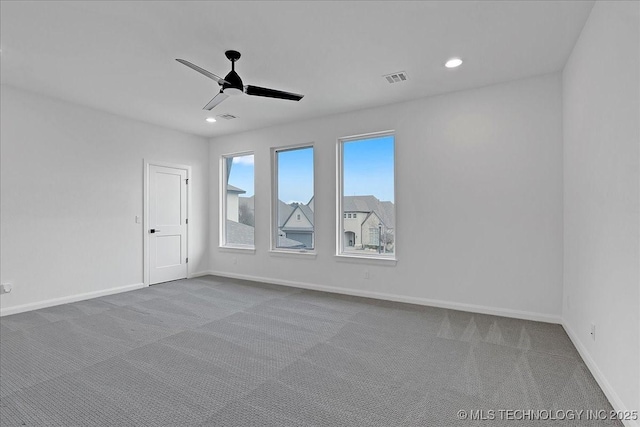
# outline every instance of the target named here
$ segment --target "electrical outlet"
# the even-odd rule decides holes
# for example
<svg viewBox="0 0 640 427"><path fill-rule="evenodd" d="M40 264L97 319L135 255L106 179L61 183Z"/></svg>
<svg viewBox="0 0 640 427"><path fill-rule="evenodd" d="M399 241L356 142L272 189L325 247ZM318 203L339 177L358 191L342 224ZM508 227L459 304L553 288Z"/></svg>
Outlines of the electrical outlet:
<svg viewBox="0 0 640 427"><path fill-rule="evenodd" d="M136 215L135 218L135 223L140 224L141 222L141 217L138 215Z"/></svg>
<svg viewBox="0 0 640 427"><path fill-rule="evenodd" d="M596 339L596 327L595 323L591 323L590 334L593 341L597 340Z"/></svg>
<svg viewBox="0 0 640 427"><path fill-rule="evenodd" d="M370 275L369 274L369 270L364 270L364 271L363 275L364 279L369 279Z"/></svg>
<svg viewBox="0 0 640 427"><path fill-rule="evenodd" d="M0 285L0 294L3 294L10 293L12 289L12 284L8 283L4 283Z"/></svg>

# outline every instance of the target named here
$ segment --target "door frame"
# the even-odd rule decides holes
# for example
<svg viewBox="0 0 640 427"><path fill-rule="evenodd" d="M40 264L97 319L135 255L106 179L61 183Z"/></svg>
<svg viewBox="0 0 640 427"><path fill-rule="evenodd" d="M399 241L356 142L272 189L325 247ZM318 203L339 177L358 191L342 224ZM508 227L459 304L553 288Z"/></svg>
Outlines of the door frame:
<svg viewBox="0 0 640 427"><path fill-rule="evenodd" d="M167 167L184 170L189 181L187 185L187 218L190 218L191 206L191 165L178 164L169 162L155 161L144 159L144 176L143 225L143 280L144 286L150 286L149 234L149 190L150 166L154 166ZM189 237L190 231L190 227L187 222L186 227L187 232L186 236L187 242L187 258L189 255L189 245L190 241ZM187 277L189 277L189 264L187 261Z"/></svg>

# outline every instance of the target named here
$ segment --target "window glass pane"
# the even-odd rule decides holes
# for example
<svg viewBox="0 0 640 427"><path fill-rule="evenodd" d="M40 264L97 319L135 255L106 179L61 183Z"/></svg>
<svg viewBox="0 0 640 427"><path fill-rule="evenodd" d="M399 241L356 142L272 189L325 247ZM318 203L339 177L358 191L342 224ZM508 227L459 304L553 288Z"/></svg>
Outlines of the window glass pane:
<svg viewBox="0 0 640 427"><path fill-rule="evenodd" d="M342 211L339 215L342 220L342 227L340 231L342 253L353 255L384 255L393 256L395 252L395 237L394 152L394 135L385 135L341 142L343 191L342 198Z"/></svg>
<svg viewBox="0 0 640 427"><path fill-rule="evenodd" d="M254 154L224 158L226 174L225 178L226 182L225 195L226 216L224 226L224 245L241 245L254 246L254 230L255 224L254 201Z"/></svg>
<svg viewBox="0 0 640 427"><path fill-rule="evenodd" d="M314 179L313 146L294 149L276 151L277 179L277 206L276 225L277 233L275 244L277 248L286 249L313 249L315 244L314 225Z"/></svg>

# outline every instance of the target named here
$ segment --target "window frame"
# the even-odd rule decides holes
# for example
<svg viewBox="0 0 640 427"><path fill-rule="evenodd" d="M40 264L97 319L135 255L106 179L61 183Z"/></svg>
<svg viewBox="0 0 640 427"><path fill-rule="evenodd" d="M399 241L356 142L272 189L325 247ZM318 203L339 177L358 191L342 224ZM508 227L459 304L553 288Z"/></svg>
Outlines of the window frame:
<svg viewBox="0 0 640 427"><path fill-rule="evenodd" d="M398 257L398 240L397 231L398 227L397 206L397 138L395 130L382 131L341 137L337 139L336 150L336 248L335 255L337 259L350 260L363 260L378 263L390 263L394 265L397 261ZM393 187L394 197L393 207L395 222L394 235L394 252L391 254L360 254L349 252L345 252L344 237L344 218L346 218L346 214L343 210L344 182L344 161L343 157L344 153L344 143L375 138L384 137L386 136L393 136L394 143L393 148L393 169L394 183Z"/></svg>
<svg viewBox="0 0 640 427"><path fill-rule="evenodd" d="M315 256L317 252L316 232L317 232L315 220L314 220L312 237L313 249L308 249L304 248L300 249L292 249L277 247L278 237L278 165L278 153L283 152L311 148L313 156L313 193L312 197L315 198L317 181L316 176L316 155L315 144L312 142L303 143L276 147L271 147L271 211L270 226L271 230L270 235L270 252L275 255L281 254L304 255L310 255Z"/></svg>
<svg viewBox="0 0 640 427"><path fill-rule="evenodd" d="M219 193L220 197L219 202L219 249L226 249L256 252L255 251L255 241L256 231L254 226L254 245L249 245L234 243L230 243L226 241L227 198L227 175L228 173L226 160L229 158L242 157L250 155L254 155L254 171L253 175L254 187L254 204L255 202L255 185L256 181L255 164L255 151L244 151L220 155L219 180Z"/></svg>

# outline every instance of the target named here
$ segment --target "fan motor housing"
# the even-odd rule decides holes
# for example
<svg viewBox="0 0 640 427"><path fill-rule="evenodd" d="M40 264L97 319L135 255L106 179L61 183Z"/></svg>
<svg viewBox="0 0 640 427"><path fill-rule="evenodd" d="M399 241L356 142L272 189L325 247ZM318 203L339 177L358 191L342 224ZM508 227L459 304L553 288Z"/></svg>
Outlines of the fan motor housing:
<svg viewBox="0 0 640 427"><path fill-rule="evenodd" d="M227 82L222 85L222 89L225 94L228 89L236 89L243 92L244 88L243 83L239 75L233 70L226 75L224 79ZM231 94L233 93L228 93Z"/></svg>

